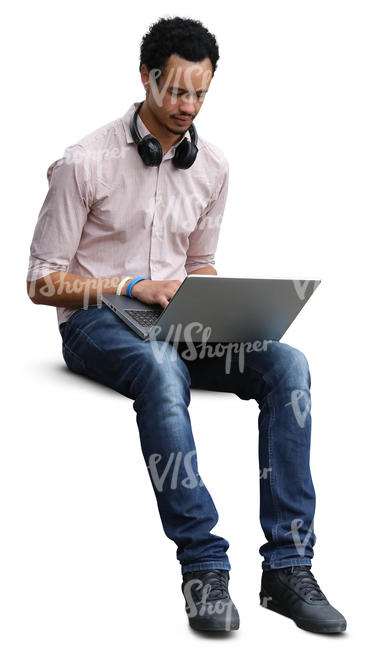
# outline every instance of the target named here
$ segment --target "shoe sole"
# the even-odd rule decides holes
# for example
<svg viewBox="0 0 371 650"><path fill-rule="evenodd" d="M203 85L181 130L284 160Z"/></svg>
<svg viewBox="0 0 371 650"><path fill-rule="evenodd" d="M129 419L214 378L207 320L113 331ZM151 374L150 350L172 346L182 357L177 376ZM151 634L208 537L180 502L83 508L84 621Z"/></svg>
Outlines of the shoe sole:
<svg viewBox="0 0 371 650"><path fill-rule="evenodd" d="M186 613L188 618L189 624L191 628L198 631L213 632L229 632L234 631L239 629L240 623L238 612L237 611L238 620L230 621L228 627L220 621L210 619L206 619L201 617L190 617L186 608Z"/></svg>
<svg viewBox="0 0 371 650"><path fill-rule="evenodd" d="M308 622L297 620L281 608L276 601L263 590L260 593L260 605L265 608L275 612L293 620L298 627L307 631L318 633L323 633L327 634L334 633L339 633L346 630L346 623L333 623L330 621L319 624L315 624Z"/></svg>
<svg viewBox="0 0 371 650"><path fill-rule="evenodd" d="M198 625L189 618L189 625L190 625L192 629L203 632L224 632L228 633L239 629L239 623L237 624L232 624L230 628L226 629L225 626L216 626L218 625L208 627L206 624L206 627L202 627Z"/></svg>

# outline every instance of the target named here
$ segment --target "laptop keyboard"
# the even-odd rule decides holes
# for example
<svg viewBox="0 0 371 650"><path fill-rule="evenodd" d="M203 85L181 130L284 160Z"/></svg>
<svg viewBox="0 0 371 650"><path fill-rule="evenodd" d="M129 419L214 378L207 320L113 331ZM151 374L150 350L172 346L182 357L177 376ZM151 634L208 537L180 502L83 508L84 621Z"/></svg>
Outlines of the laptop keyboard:
<svg viewBox="0 0 371 650"><path fill-rule="evenodd" d="M137 322L142 326L146 327L150 327L154 325L158 319L162 312L163 311L157 310L124 310L128 314Z"/></svg>

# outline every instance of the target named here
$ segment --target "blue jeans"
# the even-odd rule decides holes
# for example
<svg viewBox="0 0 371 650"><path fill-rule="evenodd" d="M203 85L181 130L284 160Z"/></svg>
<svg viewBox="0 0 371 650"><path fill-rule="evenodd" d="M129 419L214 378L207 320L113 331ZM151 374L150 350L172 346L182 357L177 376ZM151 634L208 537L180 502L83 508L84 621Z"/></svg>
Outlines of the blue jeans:
<svg viewBox="0 0 371 650"><path fill-rule="evenodd" d="M143 341L105 305L78 309L61 328L63 358L70 370L93 379L132 399L144 458L155 494L164 532L177 546L176 556L180 563L182 572L215 568L231 570L228 554L229 542L224 538L211 533L219 518L216 507L198 471L197 456L188 408L191 388L235 393L242 400L256 399L259 407L260 521L267 542L258 550L263 557L262 568L268 570L295 565L310 565L316 538L313 528L315 494L310 471L310 448L311 426L310 403L310 374L306 358L302 352L284 343L273 341L248 349L230 350L228 364L226 349L217 356L207 353L202 356L198 344L194 344L198 353L190 359L188 344L162 341Z"/></svg>

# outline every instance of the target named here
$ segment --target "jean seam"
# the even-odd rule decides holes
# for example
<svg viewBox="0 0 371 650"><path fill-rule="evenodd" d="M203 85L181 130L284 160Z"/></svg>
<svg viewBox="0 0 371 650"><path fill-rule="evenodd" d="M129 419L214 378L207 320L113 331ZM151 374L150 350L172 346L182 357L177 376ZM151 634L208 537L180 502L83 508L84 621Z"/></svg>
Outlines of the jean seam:
<svg viewBox="0 0 371 650"><path fill-rule="evenodd" d="M249 366L256 372L261 375L262 378L270 390L266 396L271 415L269 419L268 430L267 434L268 438L268 449L269 467L272 467L272 472L269 473L269 483L272 501L276 522L272 529L272 539L277 547L277 531L279 523L279 518L280 516L282 521L282 513L278 505L274 496L273 485L274 476L272 461L273 456L271 428L275 418L275 408L272 402L272 393L275 392L280 385L282 380L275 384L271 379L268 373L262 371L253 366ZM271 561L277 556L277 549L272 550Z"/></svg>
<svg viewBox="0 0 371 650"><path fill-rule="evenodd" d="M231 570L231 566L230 562L226 561L213 561L209 561L201 562L194 562L187 565L182 565L181 568L184 572L190 571L194 571L210 569L220 569L229 571Z"/></svg>
<svg viewBox="0 0 371 650"><path fill-rule="evenodd" d="M70 351L83 363L85 370L89 373L89 377L93 378L98 381L102 382L100 374L100 369L98 366L98 370L91 367L87 366L85 360L80 357L69 347L63 341L63 343L67 348ZM78 325L74 326L74 331L77 331L84 335L91 345L102 354L105 355L105 350L98 345L94 341L85 330L81 329ZM112 384L110 386L112 389L117 391L121 394L123 394L120 389L120 381L112 381ZM103 380L104 385L108 385L104 382Z"/></svg>
<svg viewBox="0 0 371 650"><path fill-rule="evenodd" d="M82 365L86 371L87 369L84 359L83 359L67 345L68 344L63 343L62 348L68 351L68 353L75 357Z"/></svg>
<svg viewBox="0 0 371 650"><path fill-rule="evenodd" d="M101 347L97 345L93 339L82 329L78 326L75 326L75 330L79 331L80 332L88 339L91 344L101 352L104 353L104 351Z"/></svg>
<svg viewBox="0 0 371 650"><path fill-rule="evenodd" d="M74 318L82 308L77 308L68 318L67 320L60 324L63 325L71 325Z"/></svg>
<svg viewBox="0 0 371 650"><path fill-rule="evenodd" d="M278 520L280 513L274 494L273 485L273 480L276 484L274 469L273 471L273 452L272 447L273 443L272 436L272 428L275 418L275 408L272 403L270 395L269 393L267 397L267 401L271 414L269 419L268 432L267 431L268 439L268 454L269 466L272 470L269 474L269 484L271 495L272 502L274 510L275 519L275 523L272 529L272 539L277 546L277 536ZM275 558L277 551L273 549L271 557L271 561Z"/></svg>
<svg viewBox="0 0 371 650"><path fill-rule="evenodd" d="M285 560L278 560L275 562L263 562L263 566L264 565L271 567L271 569L277 569L294 566L300 566L304 565L308 566L312 566L312 564L311 559L307 557L304 557L301 559L289 561ZM272 566L274 565L280 565L278 566Z"/></svg>

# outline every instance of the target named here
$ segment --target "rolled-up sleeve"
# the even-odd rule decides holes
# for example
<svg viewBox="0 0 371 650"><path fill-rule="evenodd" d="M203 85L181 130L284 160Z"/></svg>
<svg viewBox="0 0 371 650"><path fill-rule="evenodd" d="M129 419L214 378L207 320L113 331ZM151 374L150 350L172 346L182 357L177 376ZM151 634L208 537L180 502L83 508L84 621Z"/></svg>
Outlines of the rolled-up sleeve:
<svg viewBox="0 0 371 650"><path fill-rule="evenodd" d="M27 281L33 281L57 271L67 271L70 263L78 247L93 197L90 162L83 147L77 144L65 149L64 156L51 164L47 171L47 177L49 184L49 189L39 214L30 247L30 251Z"/></svg>
<svg viewBox="0 0 371 650"><path fill-rule="evenodd" d="M225 159L220 177L220 181L207 206L197 223L195 230L190 234L188 240L189 242L185 267L187 274L202 267L215 265L215 254L219 237L221 224L223 216L228 192L229 174L229 162Z"/></svg>

